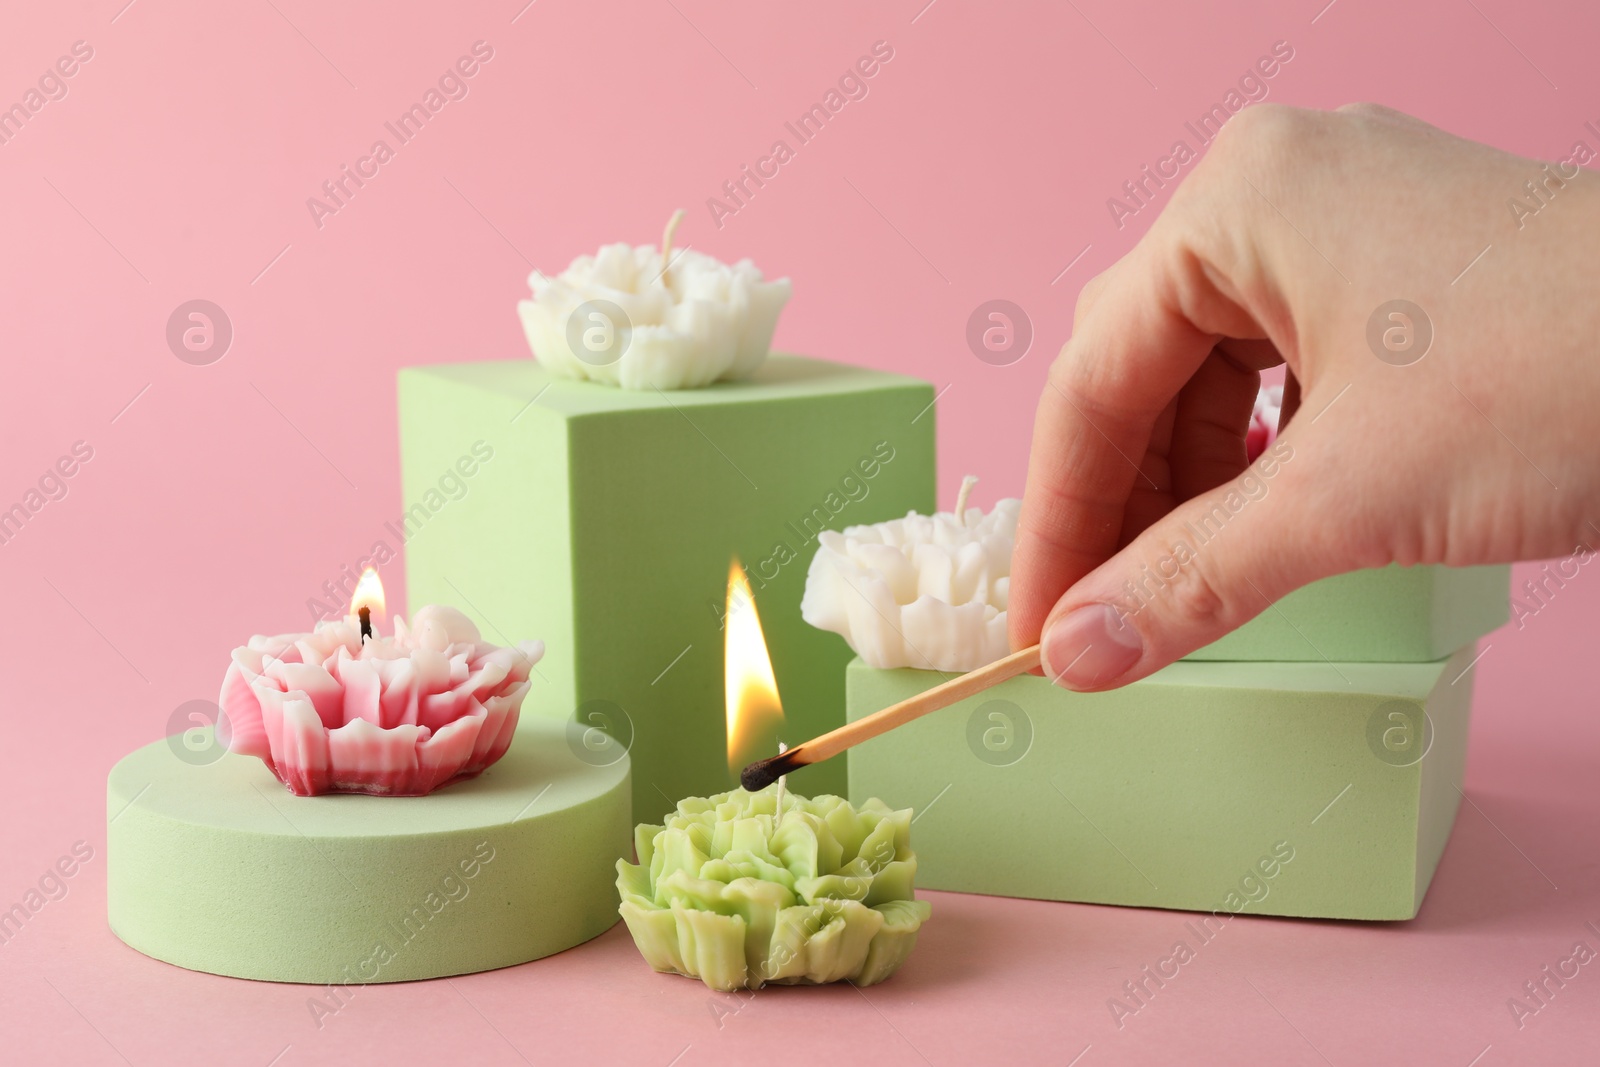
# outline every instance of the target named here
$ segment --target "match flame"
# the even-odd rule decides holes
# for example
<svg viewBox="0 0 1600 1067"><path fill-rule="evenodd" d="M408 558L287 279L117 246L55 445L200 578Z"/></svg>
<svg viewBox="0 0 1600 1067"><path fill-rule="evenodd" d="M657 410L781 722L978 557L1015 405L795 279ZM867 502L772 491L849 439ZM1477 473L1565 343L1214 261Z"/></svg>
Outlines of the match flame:
<svg viewBox="0 0 1600 1067"><path fill-rule="evenodd" d="M727 753L730 770L737 769L763 730L775 728L783 716L777 685L750 585L736 556L731 563L727 587L727 604L725 620L725 702L727 725Z"/></svg>
<svg viewBox="0 0 1600 1067"><path fill-rule="evenodd" d="M368 567L363 572L352 595L349 614L356 615L363 606L371 609L374 623L385 613L385 597L383 587L375 568Z"/></svg>

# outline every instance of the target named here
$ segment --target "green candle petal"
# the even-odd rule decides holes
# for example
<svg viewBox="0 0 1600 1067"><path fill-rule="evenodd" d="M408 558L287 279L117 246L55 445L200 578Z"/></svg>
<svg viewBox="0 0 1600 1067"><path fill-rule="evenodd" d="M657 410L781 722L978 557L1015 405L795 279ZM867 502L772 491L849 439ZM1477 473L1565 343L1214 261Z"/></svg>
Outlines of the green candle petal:
<svg viewBox="0 0 1600 1067"><path fill-rule="evenodd" d="M786 795L778 817L776 786L752 794L744 790L681 801L664 826L640 825L634 833L639 864L618 861L619 910L644 958L654 969L697 977L714 989L758 988L765 983L823 983L847 980L866 986L890 977L910 953L931 907L913 898L916 858L910 847L911 810L893 810L874 798L857 810L841 797Z"/></svg>
<svg viewBox="0 0 1600 1067"><path fill-rule="evenodd" d="M647 869L652 866L654 830L658 828L643 825L639 825L635 827L634 836L635 852L640 865Z"/></svg>

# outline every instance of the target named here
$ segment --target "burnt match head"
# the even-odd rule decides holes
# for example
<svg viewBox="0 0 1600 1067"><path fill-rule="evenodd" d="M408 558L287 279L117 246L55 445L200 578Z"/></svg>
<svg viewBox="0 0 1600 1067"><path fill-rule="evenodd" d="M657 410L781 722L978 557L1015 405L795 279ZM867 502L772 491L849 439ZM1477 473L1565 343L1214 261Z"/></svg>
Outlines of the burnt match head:
<svg viewBox="0 0 1600 1067"><path fill-rule="evenodd" d="M751 763L744 768L740 776L741 785L747 790L753 792L758 791L777 781L779 777L798 769L806 764L799 758L800 750L794 749L771 758Z"/></svg>

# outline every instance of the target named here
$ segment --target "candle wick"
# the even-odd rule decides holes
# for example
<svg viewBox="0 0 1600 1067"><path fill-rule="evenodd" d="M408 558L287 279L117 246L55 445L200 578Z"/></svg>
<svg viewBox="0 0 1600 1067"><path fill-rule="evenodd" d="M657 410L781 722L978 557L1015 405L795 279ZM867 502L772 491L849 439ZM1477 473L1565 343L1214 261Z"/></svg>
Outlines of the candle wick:
<svg viewBox="0 0 1600 1067"><path fill-rule="evenodd" d="M363 644L373 635L370 618L371 612L370 608L363 606L358 611L361 640Z"/></svg>
<svg viewBox="0 0 1600 1067"><path fill-rule="evenodd" d="M785 798L786 775L780 775L778 779L776 795L776 814L774 826L781 822L783 814L783 802ZM786 744L780 740L778 744L778 755L783 755L787 750Z"/></svg>
<svg viewBox="0 0 1600 1067"><path fill-rule="evenodd" d="M968 475L963 479L956 503L956 515L964 524L966 514L968 498L972 489L979 480L976 476Z"/></svg>
<svg viewBox="0 0 1600 1067"><path fill-rule="evenodd" d="M662 256L663 266L659 277L670 289L670 280L668 274L670 264L671 250L676 230L685 213L683 209L678 209L671 217L665 227L662 240Z"/></svg>

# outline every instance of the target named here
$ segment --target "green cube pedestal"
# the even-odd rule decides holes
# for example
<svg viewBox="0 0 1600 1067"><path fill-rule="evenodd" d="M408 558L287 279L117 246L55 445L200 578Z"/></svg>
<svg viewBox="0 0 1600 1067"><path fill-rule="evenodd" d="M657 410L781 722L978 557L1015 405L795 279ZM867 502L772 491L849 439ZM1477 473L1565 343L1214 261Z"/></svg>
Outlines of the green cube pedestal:
<svg viewBox="0 0 1600 1067"><path fill-rule="evenodd" d="M849 755L850 798L918 809L913 831L921 887L1009 896L1194 910L1376 920L1408 919L1416 915L1454 820L1465 759L1474 651L1470 646L1449 659L1425 663L1178 663L1124 689L1098 694L1073 694L1035 676L1019 677L855 747ZM852 721L939 683L937 672L871 669L857 659L847 669L848 715Z"/></svg>
<svg viewBox="0 0 1600 1067"><path fill-rule="evenodd" d="M1457 568L1434 565L1396 566L1352 572L1321 580L1292 592L1239 629L1186 657L1190 660L1277 661L1425 662L1445 657L1509 621L1509 566L1497 565Z"/></svg>
<svg viewBox="0 0 1600 1067"><path fill-rule="evenodd" d="M573 720L572 744L584 748L591 727L612 732L632 750L635 822L657 820L683 797L721 792L737 784L727 765L722 626L731 558L736 554L747 569L787 716L780 735L792 744L843 724L846 645L801 621L799 606L817 531L931 511L935 503L933 387L915 378L775 353L751 380L686 391L632 391L550 377L532 360L453 364L403 370L398 379L408 603L447 603L465 610L497 642L541 638L548 644L522 714ZM836 762L794 775L793 787L805 793L845 792L845 769ZM780 731L772 730L752 757L772 753Z"/></svg>

